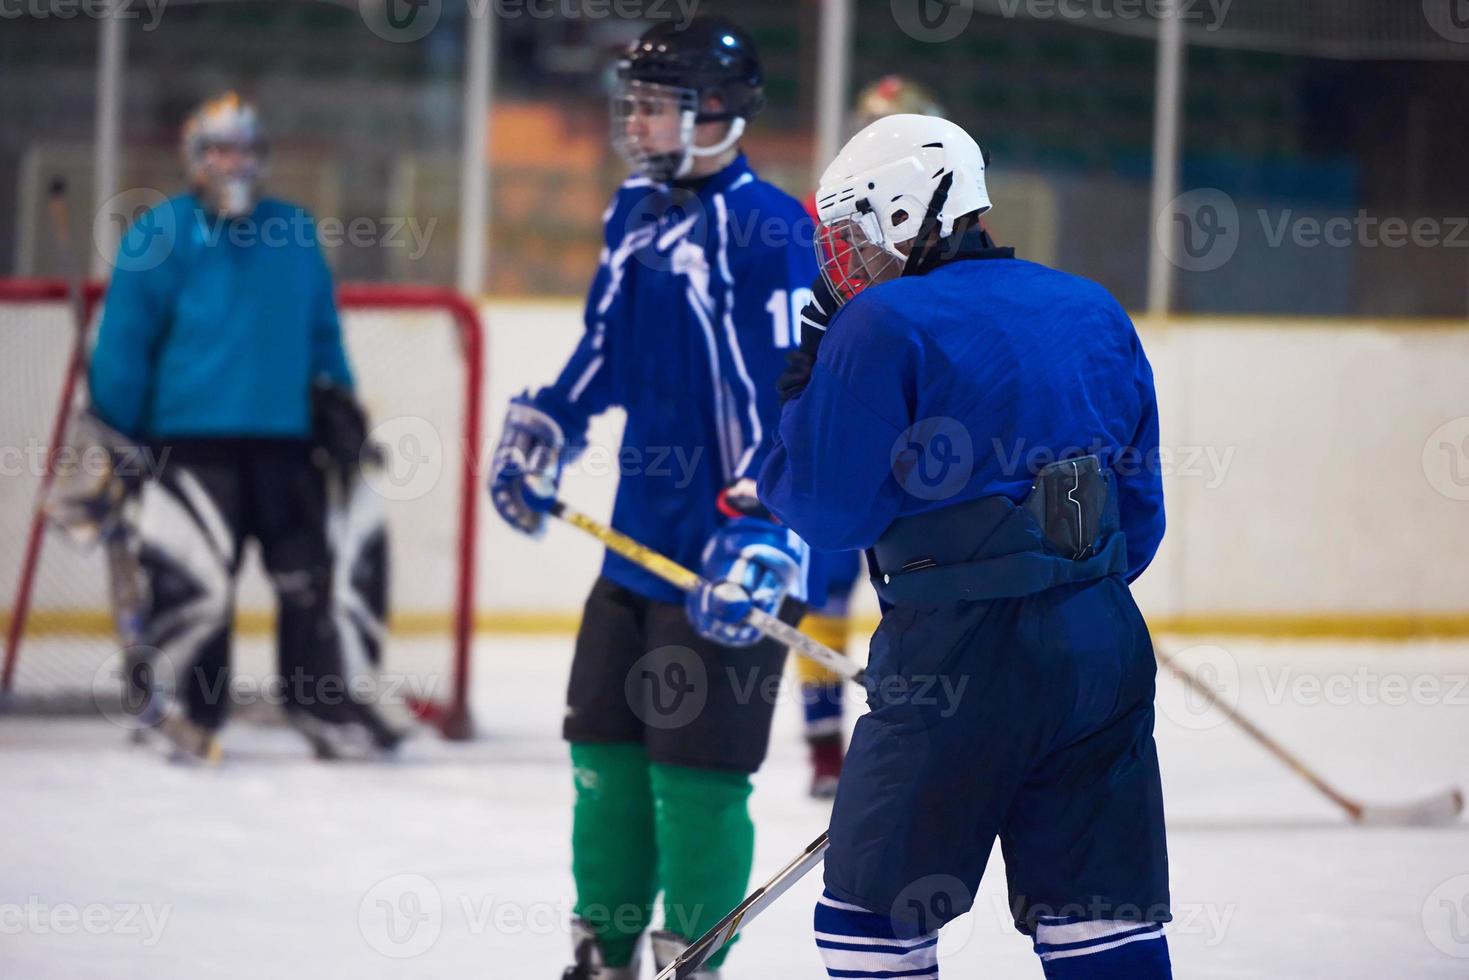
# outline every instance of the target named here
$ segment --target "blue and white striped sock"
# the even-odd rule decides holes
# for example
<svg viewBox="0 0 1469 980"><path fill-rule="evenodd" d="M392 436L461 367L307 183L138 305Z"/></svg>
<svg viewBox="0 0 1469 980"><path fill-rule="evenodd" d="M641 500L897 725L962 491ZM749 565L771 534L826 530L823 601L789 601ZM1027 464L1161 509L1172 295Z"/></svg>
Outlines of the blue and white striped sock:
<svg viewBox="0 0 1469 980"><path fill-rule="evenodd" d="M817 683L801 684L801 694L805 719L805 735L809 738L828 736L840 733L843 729L843 699L845 692L839 681L834 684Z"/></svg>
<svg viewBox="0 0 1469 980"><path fill-rule="evenodd" d="M1162 924L1119 920L1084 920L1075 918L1042 916L1038 919L1034 944L1035 952L1040 956L1046 980L1169 980L1171 973L1170 961Z"/></svg>
<svg viewBox="0 0 1469 980"><path fill-rule="evenodd" d="M815 939L830 978L902 978L906 980L938 980L937 932L906 938L898 937L891 918L836 899L828 890L818 901L814 916Z"/></svg>

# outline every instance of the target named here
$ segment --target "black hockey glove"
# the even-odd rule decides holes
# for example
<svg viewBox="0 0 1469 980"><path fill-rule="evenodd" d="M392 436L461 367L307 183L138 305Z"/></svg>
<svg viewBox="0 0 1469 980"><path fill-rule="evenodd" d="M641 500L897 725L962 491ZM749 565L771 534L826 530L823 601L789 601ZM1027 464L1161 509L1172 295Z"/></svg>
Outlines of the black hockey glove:
<svg viewBox="0 0 1469 980"><path fill-rule="evenodd" d="M777 390L782 404L800 394L809 382L819 347L825 336L831 317L839 306L823 277L818 277L811 287L813 298L803 308L800 314L800 346L787 355L787 367L777 380Z"/></svg>
<svg viewBox="0 0 1469 980"><path fill-rule="evenodd" d="M313 432L313 453L322 468L334 470L344 481L363 462L381 463L381 448L367 441L367 417L360 404L350 391L320 379L314 384L312 394Z"/></svg>

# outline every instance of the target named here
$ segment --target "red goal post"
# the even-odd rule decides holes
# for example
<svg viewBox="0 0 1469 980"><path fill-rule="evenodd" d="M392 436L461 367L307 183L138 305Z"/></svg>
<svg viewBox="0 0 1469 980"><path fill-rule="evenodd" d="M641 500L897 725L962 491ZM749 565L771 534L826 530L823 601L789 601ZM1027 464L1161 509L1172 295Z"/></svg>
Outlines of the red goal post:
<svg viewBox="0 0 1469 980"><path fill-rule="evenodd" d="M390 631L384 663L392 668L400 620L414 645L430 651L432 673L447 672L448 690L431 702L416 702L416 709L450 738L467 738L472 731L468 692L473 625L485 336L481 317L471 302L453 290L425 285L343 284L338 292L346 345L374 426L401 416L428 423L441 438L443 471L429 498L387 503L390 541ZM40 465L5 477L0 542L6 565L0 569L0 616L6 621L4 659L0 674L0 703L12 705L28 693L25 683L53 688L44 695L83 700L89 662L77 649L99 646L98 635L106 631L105 598L98 600L88 575L76 575L76 556L57 555L53 581L46 581L48 557L69 547L55 540L40 509L75 400L76 367L88 345L73 325L66 281L0 278L0 338L11 389L2 438L19 458L29 445ZM81 306L89 326L104 296L103 284L86 283ZM399 602L400 586L421 593L405 610ZM42 609L37 599L61 603L58 610ZM28 672L33 657L48 661ZM409 533L394 534L400 523Z"/></svg>

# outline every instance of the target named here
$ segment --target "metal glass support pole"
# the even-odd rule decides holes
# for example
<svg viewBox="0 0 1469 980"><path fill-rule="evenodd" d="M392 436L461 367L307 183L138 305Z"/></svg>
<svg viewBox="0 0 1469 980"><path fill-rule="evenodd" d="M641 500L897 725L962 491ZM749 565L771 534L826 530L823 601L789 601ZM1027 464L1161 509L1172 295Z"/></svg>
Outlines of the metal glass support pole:
<svg viewBox="0 0 1469 980"><path fill-rule="evenodd" d="M465 26L466 64L463 105L460 200L461 204L457 275L457 287L461 293L473 300L482 294L488 248L489 218L489 112L492 99L493 62L495 37L493 4L471 4Z"/></svg>
<svg viewBox="0 0 1469 980"><path fill-rule="evenodd" d="M847 113L846 102L851 80L853 0L823 0L821 7L818 62L816 127L817 139L813 178L818 178L843 144L843 132Z"/></svg>
<svg viewBox="0 0 1469 980"><path fill-rule="evenodd" d="M1160 0L1153 150L1153 179L1150 215L1150 237L1156 233L1156 219L1178 194L1182 92L1184 84L1185 37L1177 0ZM1149 253L1147 296L1147 313L1159 317L1170 311L1174 270L1163 241L1154 241ZM1176 230L1170 222L1161 233L1174 236Z"/></svg>
<svg viewBox="0 0 1469 980"><path fill-rule="evenodd" d="M93 152L93 185L92 206L88 213L95 215L118 190L120 151L120 132L125 69L125 44L124 21L117 16L120 0L109 0L107 14L99 20L95 129ZM94 248L91 259L91 273L94 278L105 278L113 256L101 254ZM110 240L104 247L111 249L117 247Z"/></svg>

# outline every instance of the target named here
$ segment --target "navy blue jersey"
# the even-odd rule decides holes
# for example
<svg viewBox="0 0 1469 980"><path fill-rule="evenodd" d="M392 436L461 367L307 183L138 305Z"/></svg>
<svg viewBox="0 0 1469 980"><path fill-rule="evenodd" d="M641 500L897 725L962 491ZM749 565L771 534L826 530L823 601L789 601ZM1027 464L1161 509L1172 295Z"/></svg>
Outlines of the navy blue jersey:
<svg viewBox="0 0 1469 980"><path fill-rule="evenodd" d="M555 383L534 395L535 405L560 422L570 443L582 441L589 418L615 405L625 408L626 422L618 459L620 477L612 526L684 565L697 568L704 543L723 521L716 506L718 492L739 476L758 472L779 410L774 381L781 371L816 270L810 219L796 200L757 177L742 155L722 171L688 189L670 189L636 176L623 183L604 216L605 242L585 310L585 335ZM682 601L678 590L618 556L608 552L602 574L631 590L660 601Z"/></svg>
<svg viewBox="0 0 1469 980"><path fill-rule="evenodd" d="M1108 292L1091 282L1011 256L952 261L920 276L905 277L869 288L839 309L819 350L808 387L785 406L758 484L761 501L817 549L869 548L895 519L998 494L1018 503L1027 494L1036 470L1055 459L1094 453L1116 473L1130 581L1151 562L1163 534L1164 510L1158 459L1158 421L1151 369L1130 319Z"/></svg>

